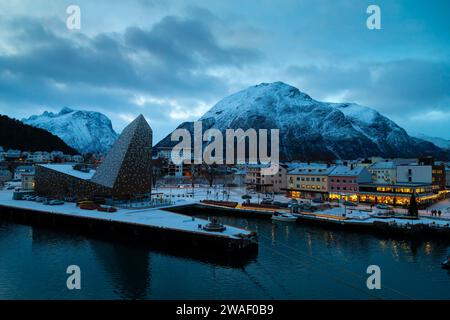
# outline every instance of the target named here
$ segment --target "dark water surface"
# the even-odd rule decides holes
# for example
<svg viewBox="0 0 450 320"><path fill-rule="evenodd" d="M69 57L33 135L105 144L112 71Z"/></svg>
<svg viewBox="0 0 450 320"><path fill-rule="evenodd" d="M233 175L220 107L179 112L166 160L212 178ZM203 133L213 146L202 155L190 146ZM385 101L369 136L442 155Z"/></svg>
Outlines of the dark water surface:
<svg viewBox="0 0 450 320"><path fill-rule="evenodd" d="M259 234L259 249L255 256L238 262L223 259L207 258L182 251L174 252L122 241L113 241L76 233L40 227L32 227L0 221L0 299L382 299L450 299L450 273L439 266L449 252L450 242L441 240L423 241L401 240L377 237L369 234L353 233L297 224L274 223L264 220L233 218L221 218L224 223L239 226L247 226ZM70 265L80 265L82 290L69 291L66 286L66 268ZM368 265L378 265L381 269L382 290L368 290L366 284Z"/></svg>

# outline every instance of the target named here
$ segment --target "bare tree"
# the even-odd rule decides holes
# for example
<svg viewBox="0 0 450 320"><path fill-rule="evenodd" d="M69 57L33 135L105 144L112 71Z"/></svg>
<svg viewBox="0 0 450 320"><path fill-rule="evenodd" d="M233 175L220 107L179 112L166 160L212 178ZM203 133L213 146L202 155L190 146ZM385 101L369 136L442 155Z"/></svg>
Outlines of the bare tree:
<svg viewBox="0 0 450 320"><path fill-rule="evenodd" d="M202 165L202 175L208 182L210 187L212 187L217 176L218 166L216 163L211 164L211 165L204 163Z"/></svg>

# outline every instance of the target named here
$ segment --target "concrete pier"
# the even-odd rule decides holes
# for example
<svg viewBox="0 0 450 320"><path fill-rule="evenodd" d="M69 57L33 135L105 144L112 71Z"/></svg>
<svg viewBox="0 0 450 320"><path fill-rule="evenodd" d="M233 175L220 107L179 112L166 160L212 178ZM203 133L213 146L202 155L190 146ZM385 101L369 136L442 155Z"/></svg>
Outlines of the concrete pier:
<svg viewBox="0 0 450 320"><path fill-rule="evenodd" d="M209 222L204 219L200 219L167 211L163 208L131 209L119 209L113 213L101 212L94 210L82 210L73 203L68 203L58 206L51 206L31 201L19 200L12 200L12 192L0 191L0 217L9 219L20 223L53 225L88 230L92 232L107 233L121 237L127 237L145 239L151 241L162 241L166 244L171 244L179 246L188 246L210 248L216 250L234 251L251 250L257 246L256 233L249 230L228 226L221 232L212 232L202 229ZM172 205L167 207L173 208L178 205ZM186 205L180 202L180 206Z"/></svg>

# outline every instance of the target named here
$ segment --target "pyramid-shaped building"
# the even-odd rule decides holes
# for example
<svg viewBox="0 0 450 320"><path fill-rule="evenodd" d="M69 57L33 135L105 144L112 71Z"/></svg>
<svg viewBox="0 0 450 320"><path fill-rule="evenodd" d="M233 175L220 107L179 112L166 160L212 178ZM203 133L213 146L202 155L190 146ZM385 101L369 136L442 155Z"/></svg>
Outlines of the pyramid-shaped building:
<svg viewBox="0 0 450 320"><path fill-rule="evenodd" d="M97 170L92 170L88 168L77 168L72 165L44 165L36 167L35 191L39 194L57 198L67 197L90 198L98 196L120 198L127 198L151 194L151 161L152 131L142 114L125 128Z"/></svg>

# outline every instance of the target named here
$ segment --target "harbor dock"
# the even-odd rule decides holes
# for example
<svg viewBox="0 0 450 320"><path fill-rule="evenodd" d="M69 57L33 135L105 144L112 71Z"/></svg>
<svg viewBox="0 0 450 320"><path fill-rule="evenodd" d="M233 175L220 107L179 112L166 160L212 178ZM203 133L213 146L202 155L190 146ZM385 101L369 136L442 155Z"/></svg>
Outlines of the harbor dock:
<svg viewBox="0 0 450 320"><path fill-rule="evenodd" d="M7 219L24 224L48 224L58 226L71 227L90 231L96 233L105 233L112 234L118 237L124 237L163 242L169 244L186 247L195 247L210 248L214 250L223 250L231 252L254 249L257 245L256 232L227 225L223 231L210 231L203 229L210 221L167 211L167 210L192 204L182 202L162 207L154 208L128 209L118 208L117 212L103 212L92 210L83 210L74 203L64 203L63 205L51 206L36 202L21 200L13 200L12 192L6 191L0 191L0 218Z"/></svg>
<svg viewBox="0 0 450 320"><path fill-rule="evenodd" d="M295 214L298 218L296 223L303 223L319 225L326 227L338 228L350 231L358 231L378 233L389 235L400 235L410 237L423 237L425 236L450 238L450 219L425 216L420 216L416 218L403 215L382 215L368 210L358 209L346 209L341 206L336 206L330 209L311 212L300 212ZM236 207L228 206L221 206L218 202L214 204L208 203L198 203L193 207L185 208L182 212L188 214L201 211L208 212L212 211L218 214L224 215L264 219L270 219L274 212L290 212L290 210L283 208L257 207L237 205Z"/></svg>

